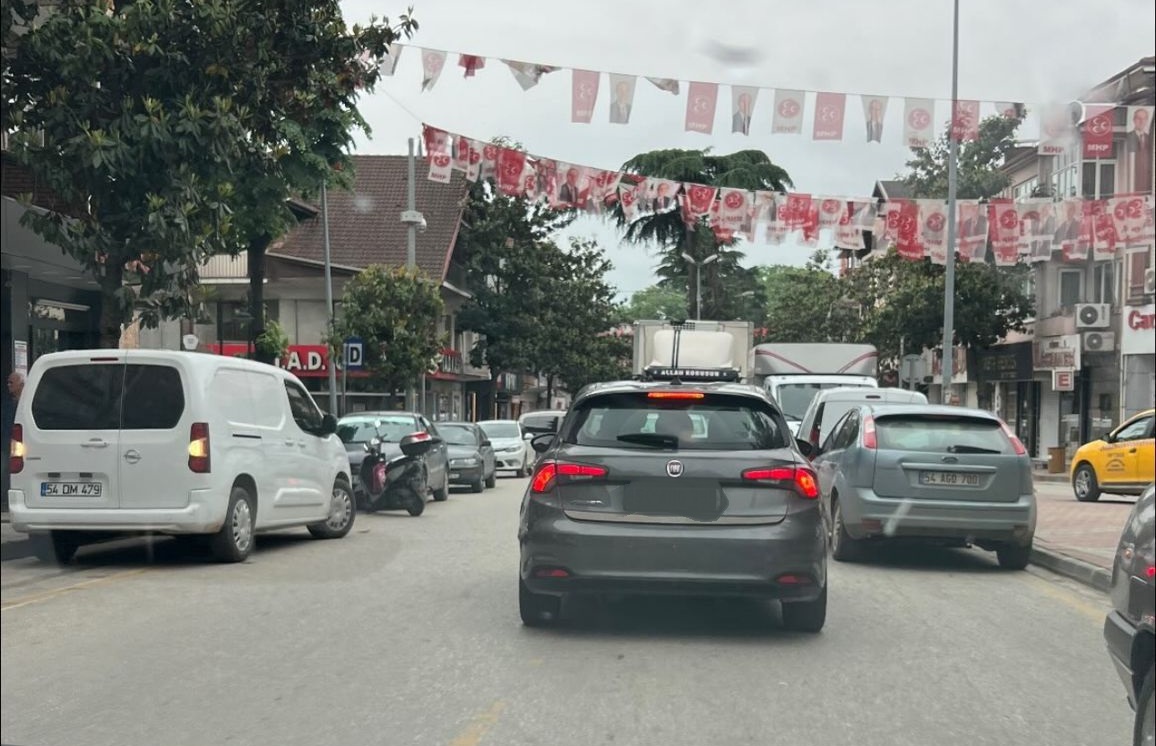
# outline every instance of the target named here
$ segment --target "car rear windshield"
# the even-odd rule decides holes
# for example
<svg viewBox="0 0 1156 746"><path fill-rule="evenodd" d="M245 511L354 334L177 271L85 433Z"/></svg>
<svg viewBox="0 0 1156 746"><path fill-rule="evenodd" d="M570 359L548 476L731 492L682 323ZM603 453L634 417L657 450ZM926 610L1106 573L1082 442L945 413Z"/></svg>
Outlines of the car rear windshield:
<svg viewBox="0 0 1156 746"><path fill-rule="evenodd" d="M789 447L789 435L779 413L765 401L752 397L706 393L700 398L683 399L651 398L646 391L592 397L579 405L574 420L563 437L564 442L587 446L598 446L644 450L656 447L676 447L682 450L765 450Z"/></svg>
<svg viewBox="0 0 1156 746"><path fill-rule="evenodd" d="M477 446L477 438L473 430L465 426L440 424L438 428L439 433L448 445L458 445Z"/></svg>
<svg viewBox="0 0 1156 746"><path fill-rule="evenodd" d="M984 453L1013 454L1014 448L999 422L984 418L953 416L903 415L877 418L875 422L877 442L880 449L917 452Z"/></svg>
<svg viewBox="0 0 1156 746"><path fill-rule="evenodd" d="M490 439L505 438L521 438L521 431L518 425L513 422L484 422L479 425Z"/></svg>
<svg viewBox="0 0 1156 746"><path fill-rule="evenodd" d="M83 364L53 367L46 370L37 384L31 407L33 420L40 430L167 430L177 426L184 412L185 403L180 372L171 366L136 364Z"/></svg>
<svg viewBox="0 0 1156 746"><path fill-rule="evenodd" d="M404 416L387 416L379 418L357 418L343 419L338 423L337 434L340 440L346 444L353 444L368 443L373 437L378 437L384 442L398 442L403 437L417 431L417 425L412 417ZM376 424L379 419L381 424Z"/></svg>

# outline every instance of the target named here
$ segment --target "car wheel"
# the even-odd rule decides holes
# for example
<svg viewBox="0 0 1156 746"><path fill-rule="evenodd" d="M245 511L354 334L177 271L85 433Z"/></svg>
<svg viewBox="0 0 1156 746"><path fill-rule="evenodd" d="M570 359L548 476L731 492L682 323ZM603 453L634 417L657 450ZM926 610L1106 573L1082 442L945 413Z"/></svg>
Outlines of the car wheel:
<svg viewBox="0 0 1156 746"><path fill-rule="evenodd" d="M1137 702L1135 717L1133 743L1137 746L1151 746L1156 743L1156 698L1154 698L1154 685L1156 685L1156 670L1150 669L1147 674L1141 687Z"/></svg>
<svg viewBox="0 0 1156 746"><path fill-rule="evenodd" d="M470 484L471 492L476 493L480 493L484 491L484 487L485 481L480 475L475 481Z"/></svg>
<svg viewBox="0 0 1156 746"><path fill-rule="evenodd" d="M493 489L496 485L496 467L485 480L485 487Z"/></svg>
<svg viewBox="0 0 1156 746"><path fill-rule="evenodd" d="M1024 570L1029 564L1032 547L1031 543L1025 546L1016 544L1006 544L996 548L997 559L1001 568L1012 570Z"/></svg>
<svg viewBox="0 0 1156 746"><path fill-rule="evenodd" d="M77 551L84 542L80 532L64 531L52 531L47 534L38 534L31 537L32 548L36 557L43 562L65 565L70 564L74 558Z"/></svg>
<svg viewBox="0 0 1156 746"><path fill-rule="evenodd" d="M1097 501L1101 495L1095 471L1089 464L1085 463L1078 467L1072 479L1073 489L1077 500L1083 502L1090 502Z"/></svg>
<svg viewBox="0 0 1156 746"><path fill-rule="evenodd" d="M847 532L843 520L840 501L834 500L832 510L832 526L830 537L831 554L836 561L845 562L854 562L861 558L863 545L861 541L854 539Z"/></svg>
<svg viewBox="0 0 1156 746"><path fill-rule="evenodd" d="M804 601L782 602L782 617L784 628L793 631L815 633L821 631L825 623L827 603L827 588L825 584L818 599L810 601Z"/></svg>
<svg viewBox="0 0 1156 746"><path fill-rule="evenodd" d="M325 520L307 526L311 535L320 539L335 539L344 537L351 531L355 518L355 506L351 487L342 477L334 483L331 499L329 514Z"/></svg>
<svg viewBox="0 0 1156 746"><path fill-rule="evenodd" d="M435 501L446 501L449 496L449 488L450 490L448 469L443 472L443 478L441 487L433 490L433 496Z"/></svg>
<svg viewBox="0 0 1156 746"><path fill-rule="evenodd" d="M561 597L531 592L526 586L523 580L519 579L519 610L522 622L527 627L543 627L555 624L559 620L561 609Z"/></svg>
<svg viewBox="0 0 1156 746"><path fill-rule="evenodd" d="M214 557L220 562L243 562L252 551L255 540L254 532L255 518L254 502L248 491L240 485L234 485L231 491L224 522L220 530L210 539L210 548Z"/></svg>

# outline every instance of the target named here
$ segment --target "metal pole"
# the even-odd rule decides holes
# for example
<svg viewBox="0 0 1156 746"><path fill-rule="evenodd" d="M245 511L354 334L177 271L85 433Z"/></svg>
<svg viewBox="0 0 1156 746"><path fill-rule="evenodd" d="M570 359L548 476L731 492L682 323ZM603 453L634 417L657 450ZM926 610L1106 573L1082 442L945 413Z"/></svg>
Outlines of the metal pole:
<svg viewBox="0 0 1156 746"><path fill-rule="evenodd" d="M407 210L416 211L416 190L415 140L411 136L408 140L407 180ZM416 269L416 242L417 226L411 222L407 227L407 242L406 267L411 272ZM413 383L407 388L407 410L412 412L417 410L416 400L417 396Z"/></svg>
<svg viewBox="0 0 1156 746"><path fill-rule="evenodd" d="M701 303L702 299L701 290L701 263L697 262L694 263L695 271L695 276L696 280L695 284L696 288L695 317L696 320L701 320Z"/></svg>
<svg viewBox="0 0 1156 746"><path fill-rule="evenodd" d="M334 329L334 307L332 281L331 251L327 194L327 186L323 180L321 187L324 251L324 272L325 294L327 313L327 322L330 330ZM328 366L329 410L334 416L338 416L337 397L336 361L332 350L330 350Z"/></svg>
<svg viewBox="0 0 1156 746"><path fill-rule="evenodd" d="M948 190L947 206L948 220L947 250L946 254L942 360L941 364L942 380L941 403L949 403L953 368L953 359L955 274L955 257L957 237L956 203L958 143L953 131L955 122L958 97L959 25L959 0L953 0L953 33L951 94L952 106L951 127L949 131Z"/></svg>

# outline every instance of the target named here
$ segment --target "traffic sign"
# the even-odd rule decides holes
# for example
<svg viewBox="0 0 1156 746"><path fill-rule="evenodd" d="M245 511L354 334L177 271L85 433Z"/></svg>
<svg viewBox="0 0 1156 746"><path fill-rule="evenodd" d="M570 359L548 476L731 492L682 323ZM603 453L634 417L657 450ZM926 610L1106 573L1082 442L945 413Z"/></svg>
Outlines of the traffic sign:
<svg viewBox="0 0 1156 746"><path fill-rule="evenodd" d="M343 363L346 370L354 371L363 369L364 365L364 345L362 340L357 337L350 337L345 340L343 347Z"/></svg>

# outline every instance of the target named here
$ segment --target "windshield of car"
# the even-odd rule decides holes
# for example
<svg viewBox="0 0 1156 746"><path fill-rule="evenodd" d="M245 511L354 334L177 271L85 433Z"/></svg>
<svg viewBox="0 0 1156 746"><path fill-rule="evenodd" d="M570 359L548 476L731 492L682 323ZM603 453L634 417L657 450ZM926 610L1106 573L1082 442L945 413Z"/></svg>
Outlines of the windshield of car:
<svg viewBox="0 0 1156 746"><path fill-rule="evenodd" d="M458 445L477 446L477 438L473 430L467 426L439 424L438 431L447 444L454 445Z"/></svg>
<svg viewBox="0 0 1156 746"><path fill-rule="evenodd" d="M1014 447L998 422L984 418L953 416L903 415L877 418L875 422L878 449L891 450L925 452L1013 454Z"/></svg>
<svg viewBox="0 0 1156 746"><path fill-rule="evenodd" d="M820 391L828 389L858 387L853 384L838 382L825 382L823 383L797 383L781 384L775 388L774 397L788 420L801 421L814 398Z"/></svg>
<svg viewBox="0 0 1156 746"><path fill-rule="evenodd" d="M375 437L380 437L383 442L396 442L406 435L414 432L418 429L412 417L380 417L381 424L375 427L375 418L356 418L344 419L339 422L336 433L344 444L359 444L368 442Z"/></svg>
<svg viewBox="0 0 1156 746"><path fill-rule="evenodd" d="M521 430L516 422L484 422L479 425L490 439L514 439L521 438Z"/></svg>
<svg viewBox="0 0 1156 746"><path fill-rule="evenodd" d="M671 399L650 397L647 392L631 392L592 397L579 406L574 420L563 437L564 442L580 445L638 449L659 447L695 450L763 450L788 447L789 434L772 406L754 397L701 393L701 398Z"/></svg>

